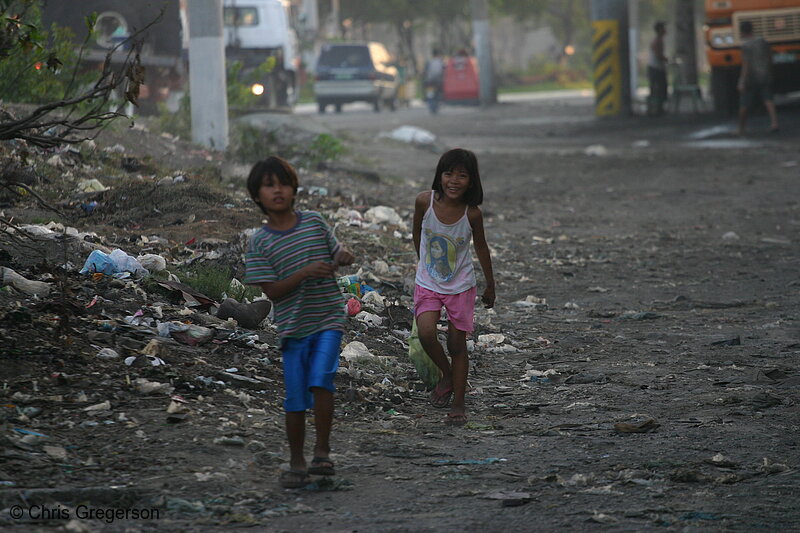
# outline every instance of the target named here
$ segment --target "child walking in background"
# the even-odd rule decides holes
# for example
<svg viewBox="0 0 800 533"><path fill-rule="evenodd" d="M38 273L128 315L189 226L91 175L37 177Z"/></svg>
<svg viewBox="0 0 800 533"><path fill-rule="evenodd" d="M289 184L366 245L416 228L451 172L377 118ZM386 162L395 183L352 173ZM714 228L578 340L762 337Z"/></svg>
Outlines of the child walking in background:
<svg viewBox="0 0 800 533"><path fill-rule="evenodd" d="M420 193L416 198L413 225L413 238L418 258L415 282L414 309L420 343L427 353L443 373L429 400L434 407L447 407L452 397L452 404L444 422L462 426L466 421L465 395L469 365L466 338L473 330L473 315L477 288L469 242L474 241L475 250L486 281L482 301L487 308L492 308L495 300L495 287L490 253L485 238L482 213L479 206L484 200L476 156L470 150L454 149L442 155L437 166L431 190ZM448 359L437 337L437 325L442 307L446 308L448 323L447 347L452 363Z"/></svg>
<svg viewBox="0 0 800 533"><path fill-rule="evenodd" d="M297 174L288 162L273 156L255 164L248 177L247 186L250 196L268 217L268 222L250 238L246 258L245 282L260 287L274 304L274 319L280 335L285 387L285 422L290 451L290 469L281 473L280 484L287 488L300 488L310 482L309 474L331 475L335 473L330 454L329 440L334 410L334 379L338 366L340 345L346 320L342 296L334 275L337 265L351 265L355 257L337 242L331 230L319 213L312 211L295 211L294 202L298 187ZM305 430L305 411L314 407L316 442L311 463L307 466L304 454Z"/></svg>

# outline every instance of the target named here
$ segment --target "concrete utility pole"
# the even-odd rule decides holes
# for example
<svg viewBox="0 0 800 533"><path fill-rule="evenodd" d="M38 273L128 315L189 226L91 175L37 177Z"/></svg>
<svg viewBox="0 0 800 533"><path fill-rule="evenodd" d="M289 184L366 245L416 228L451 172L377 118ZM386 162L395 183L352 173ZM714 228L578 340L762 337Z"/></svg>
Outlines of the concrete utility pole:
<svg viewBox="0 0 800 533"><path fill-rule="evenodd" d="M591 9L593 34L593 60L595 95L595 111L598 116L614 116L622 114L630 114L632 110L628 37L628 0L592 0Z"/></svg>
<svg viewBox="0 0 800 533"><path fill-rule="evenodd" d="M629 0L628 9L628 22L629 30L628 34L629 58L629 83L631 98L635 102L638 85L638 46L639 32L638 28L639 24L639 0Z"/></svg>
<svg viewBox="0 0 800 533"><path fill-rule="evenodd" d="M675 59L679 66L683 78L681 84L696 86L698 83L697 60L697 55L696 51L697 41L695 30L695 9L693 0L677 0L675 6L676 23L675 28Z"/></svg>
<svg viewBox="0 0 800 533"><path fill-rule="evenodd" d="M497 98L494 83L494 73L491 43L491 31L486 0L471 0L471 7L473 19L473 28L479 73L480 106L486 106L497 102Z"/></svg>
<svg viewBox="0 0 800 533"><path fill-rule="evenodd" d="M328 38L339 38L341 33L340 30L340 0L331 0L331 11L328 23Z"/></svg>
<svg viewBox="0 0 800 533"><path fill-rule="evenodd" d="M301 21L302 19L302 31L301 35L304 42L305 47L302 52L302 59L307 68L313 71L315 68L315 62L319 49L320 26L319 19L318 0L302 0Z"/></svg>
<svg viewBox="0 0 800 533"><path fill-rule="evenodd" d="M225 55L223 33L222 0L190 0L189 5L189 16L190 38L189 60L191 103L192 137L195 142L216 150L226 150L229 140L229 132L226 89Z"/></svg>

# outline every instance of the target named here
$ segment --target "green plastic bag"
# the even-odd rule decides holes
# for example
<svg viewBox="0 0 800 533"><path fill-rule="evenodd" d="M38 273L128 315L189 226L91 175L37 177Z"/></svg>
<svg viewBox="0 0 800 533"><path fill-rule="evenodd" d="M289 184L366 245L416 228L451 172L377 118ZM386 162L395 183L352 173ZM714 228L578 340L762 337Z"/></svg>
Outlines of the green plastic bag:
<svg viewBox="0 0 800 533"><path fill-rule="evenodd" d="M409 348L409 357L416 369L422 381L429 387L435 387L441 377L441 371L424 350L419 340L416 320L413 320L411 335L408 340Z"/></svg>

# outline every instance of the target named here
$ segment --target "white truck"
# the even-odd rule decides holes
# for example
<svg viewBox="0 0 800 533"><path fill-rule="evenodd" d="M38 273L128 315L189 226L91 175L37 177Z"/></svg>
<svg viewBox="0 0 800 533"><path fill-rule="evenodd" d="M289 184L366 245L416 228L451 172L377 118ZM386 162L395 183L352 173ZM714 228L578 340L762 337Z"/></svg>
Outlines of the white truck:
<svg viewBox="0 0 800 533"><path fill-rule="evenodd" d="M161 15L160 21L138 37L143 43L140 57L145 70L145 81L141 88L139 103L141 112L154 112L158 102L174 101L176 96L182 94L188 81L189 32L186 0L83 0L79 2L62 0L43 0L42 18L46 26L52 23L71 28L77 44L83 43L87 33L85 18L92 13L98 14L94 37L89 43L84 58L87 67L94 68L102 64L109 49L128 38ZM227 62L241 61L240 79L250 79L252 73L263 71L257 68L271 57L275 58L273 69L252 82L251 92L258 97L255 109L291 109L296 102L297 38L290 24L288 8L282 0L223 0L224 35ZM128 52L124 49L112 55L112 61L122 62Z"/></svg>
<svg viewBox="0 0 800 533"><path fill-rule="evenodd" d="M243 66L241 74L245 78L271 57L275 57L274 66L268 74L261 75L258 80L252 81L251 92L260 98L258 108L276 109L293 107L297 99L297 37L289 21L288 7L280 0L224 0L224 38L226 46L226 59L240 61Z"/></svg>

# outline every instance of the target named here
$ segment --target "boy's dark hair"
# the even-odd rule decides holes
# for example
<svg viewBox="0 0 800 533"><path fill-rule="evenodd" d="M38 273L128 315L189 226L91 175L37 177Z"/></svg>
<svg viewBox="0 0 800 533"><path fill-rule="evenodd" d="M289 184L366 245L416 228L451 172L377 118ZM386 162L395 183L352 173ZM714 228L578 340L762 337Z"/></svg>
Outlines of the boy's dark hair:
<svg viewBox="0 0 800 533"><path fill-rule="evenodd" d="M470 177L470 182L469 187L464 196L466 203L470 206L477 206L481 204L483 199L483 194L477 159L475 155L472 151L460 148L456 148L444 153L438 162L433 183L431 188L440 195L443 195L443 191L441 177L443 173L462 166Z"/></svg>
<svg viewBox="0 0 800 533"><path fill-rule="evenodd" d="M653 27L656 32L662 31L666 29L666 24L662 21L656 21Z"/></svg>
<svg viewBox="0 0 800 533"><path fill-rule="evenodd" d="M259 191L265 177L272 176L282 184L291 186L296 195L299 185L297 173L290 163L279 157L275 156L271 156L266 159L256 162L250 172L247 179L247 188L251 197L259 206L264 213L267 212L258 200Z"/></svg>
<svg viewBox="0 0 800 533"><path fill-rule="evenodd" d="M753 32L753 25L751 21L747 20L740 22L740 27L739 27L741 35L742 34L752 34Z"/></svg>

